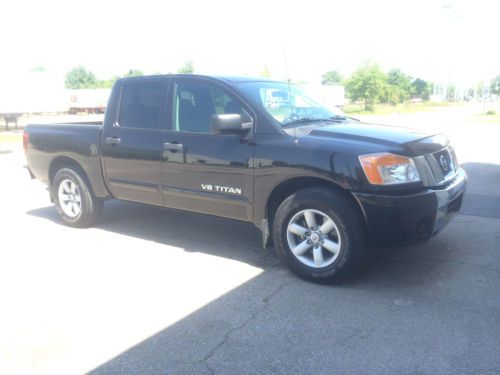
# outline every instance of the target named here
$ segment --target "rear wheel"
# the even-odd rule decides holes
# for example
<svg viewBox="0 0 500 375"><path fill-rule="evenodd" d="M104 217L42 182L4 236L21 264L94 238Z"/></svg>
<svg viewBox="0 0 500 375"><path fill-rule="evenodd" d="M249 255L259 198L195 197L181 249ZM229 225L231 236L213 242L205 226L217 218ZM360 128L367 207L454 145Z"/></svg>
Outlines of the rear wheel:
<svg viewBox="0 0 500 375"><path fill-rule="evenodd" d="M351 274L358 266L363 258L365 245L365 228L363 220L357 207L343 195L324 188L309 188L294 193L283 201L277 210L273 224L273 239L279 256L292 272L305 279L317 282L334 282Z"/></svg>
<svg viewBox="0 0 500 375"><path fill-rule="evenodd" d="M61 217L66 224L76 227L87 227L93 225L101 215L103 207L103 201L95 197L86 181L83 173L76 168L63 168L58 171L54 178L52 186L52 196Z"/></svg>

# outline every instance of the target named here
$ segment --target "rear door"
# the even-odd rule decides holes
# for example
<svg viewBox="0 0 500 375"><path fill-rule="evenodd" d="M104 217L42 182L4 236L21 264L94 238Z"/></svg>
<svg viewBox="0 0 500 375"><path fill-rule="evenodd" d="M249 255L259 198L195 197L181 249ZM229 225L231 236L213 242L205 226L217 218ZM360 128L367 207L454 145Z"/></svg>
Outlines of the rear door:
<svg viewBox="0 0 500 375"><path fill-rule="evenodd" d="M161 180L162 135L165 131L165 108L166 96L169 78L145 78L124 81L119 88L119 101L112 125L107 123L103 131L102 152L105 178L107 185L114 196L120 199L156 205L163 205L163 198L160 190Z"/></svg>
<svg viewBox="0 0 500 375"><path fill-rule="evenodd" d="M172 107L171 130L166 132L164 139L164 148L162 168L162 188L165 204L168 207L204 213L241 220L250 221L253 217L253 173L252 168L254 148L252 129L247 135L225 134L213 134L210 125L211 114L238 113L242 115L244 122L254 122L250 109L237 95L226 88L206 79L181 77L172 79L169 100Z"/></svg>

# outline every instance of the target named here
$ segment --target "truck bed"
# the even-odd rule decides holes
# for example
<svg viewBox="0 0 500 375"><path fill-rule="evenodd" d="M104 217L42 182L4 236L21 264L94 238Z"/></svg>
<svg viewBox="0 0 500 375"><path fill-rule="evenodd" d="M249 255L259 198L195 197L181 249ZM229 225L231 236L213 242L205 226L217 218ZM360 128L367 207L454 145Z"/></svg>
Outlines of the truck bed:
<svg viewBox="0 0 500 375"><path fill-rule="evenodd" d="M95 122L62 123L44 124L28 124L25 130L29 137L29 146L26 152L26 156L30 171L35 177L45 183L49 183L58 162L66 158L70 158L76 161L79 165L86 173L89 180L96 195L104 197L109 195L103 181L100 157L100 148L102 129L102 122Z"/></svg>

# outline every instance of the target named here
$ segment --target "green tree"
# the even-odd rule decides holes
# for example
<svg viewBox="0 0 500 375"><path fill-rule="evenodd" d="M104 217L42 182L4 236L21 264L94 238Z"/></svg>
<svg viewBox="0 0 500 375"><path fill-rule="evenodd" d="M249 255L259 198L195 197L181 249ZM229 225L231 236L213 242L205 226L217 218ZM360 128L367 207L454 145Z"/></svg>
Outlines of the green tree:
<svg viewBox="0 0 500 375"><path fill-rule="evenodd" d="M413 88L412 84L411 77L403 73L402 73L400 69L395 68L390 70L387 76L387 86L385 90L386 96L385 100L392 104L396 104L401 103L410 98L413 92Z"/></svg>
<svg viewBox="0 0 500 375"><path fill-rule="evenodd" d="M388 103L395 105L401 102L400 99L403 94L400 88L397 86L389 84L386 83L386 84L383 89L383 93L380 99L381 102Z"/></svg>
<svg viewBox="0 0 500 375"><path fill-rule="evenodd" d="M481 81L477 83L476 83L475 87L476 95L477 98L484 98L485 94L487 90L486 87L487 83L483 82L485 81ZM490 85L490 92L491 90L491 83Z"/></svg>
<svg viewBox="0 0 500 375"><path fill-rule="evenodd" d="M349 96L353 101L364 100L365 110L373 110L375 103L382 99L385 93L386 83L387 78L383 71L380 68L378 64L371 62L365 62L353 73L346 83L346 90Z"/></svg>
<svg viewBox="0 0 500 375"><path fill-rule="evenodd" d="M186 60L182 66L178 69L178 73L185 74L190 74L194 73L194 69L193 62L190 60Z"/></svg>
<svg viewBox="0 0 500 375"><path fill-rule="evenodd" d="M327 72L322 75L322 80L321 84L324 85L334 85L341 84L343 80L343 78L341 74L337 71L336 70L332 70Z"/></svg>
<svg viewBox="0 0 500 375"><path fill-rule="evenodd" d="M412 82L413 90L414 94L418 97L425 101L429 100L431 91L431 85L429 82L419 78L417 78Z"/></svg>
<svg viewBox="0 0 500 375"><path fill-rule="evenodd" d="M466 91L466 95L468 98L469 99L474 98L475 92L475 88L473 86L469 87Z"/></svg>
<svg viewBox="0 0 500 375"><path fill-rule="evenodd" d="M490 93L496 95L500 95L500 74L499 74L491 81L490 88Z"/></svg>
<svg viewBox="0 0 500 375"><path fill-rule="evenodd" d="M456 88L453 84L449 84L447 87L447 96L446 100L449 101L453 101L456 99L455 96L456 92Z"/></svg>
<svg viewBox="0 0 500 375"><path fill-rule="evenodd" d="M69 89L73 89L94 88L99 87L99 82L96 77L91 71L87 71L83 66L79 66L74 68L66 74L65 79L65 87Z"/></svg>
<svg viewBox="0 0 500 375"><path fill-rule="evenodd" d="M120 76L116 75L115 75L110 78L111 79L104 80L100 80L99 83L99 88L111 88L117 80L121 78Z"/></svg>
<svg viewBox="0 0 500 375"><path fill-rule="evenodd" d="M267 78L271 77L271 74L269 69L267 65L265 65L262 70L260 74L261 77L265 77Z"/></svg>
<svg viewBox="0 0 500 375"><path fill-rule="evenodd" d="M137 69L131 69L123 76L126 77L135 77L144 76L144 74L141 70Z"/></svg>

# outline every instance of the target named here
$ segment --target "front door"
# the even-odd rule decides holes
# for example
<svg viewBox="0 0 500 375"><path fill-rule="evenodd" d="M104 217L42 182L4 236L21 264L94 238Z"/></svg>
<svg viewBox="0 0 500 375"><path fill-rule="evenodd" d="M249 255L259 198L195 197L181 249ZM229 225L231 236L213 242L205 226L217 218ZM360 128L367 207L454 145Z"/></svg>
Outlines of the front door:
<svg viewBox="0 0 500 375"><path fill-rule="evenodd" d="M165 206L175 208L247 221L251 221L253 217L252 205L253 195L253 173L252 168L254 147L252 142L253 130L246 135L224 134L216 134L212 132L210 125L211 114L240 113L245 122L253 122L252 118L249 114L250 110L241 100L224 88L205 79L197 78L177 78L171 86L172 129L165 133L162 169L162 188Z"/></svg>
<svg viewBox="0 0 500 375"><path fill-rule="evenodd" d="M102 153L105 179L106 183L114 197L125 200L157 205L163 205L163 198L160 190L161 182L161 161L163 144L162 137L165 131L165 107L168 79L156 79L136 79L132 82L124 82L118 90L120 95L118 108L113 108L116 112L113 124L105 127L103 131ZM111 119L112 114L107 114Z"/></svg>

